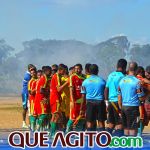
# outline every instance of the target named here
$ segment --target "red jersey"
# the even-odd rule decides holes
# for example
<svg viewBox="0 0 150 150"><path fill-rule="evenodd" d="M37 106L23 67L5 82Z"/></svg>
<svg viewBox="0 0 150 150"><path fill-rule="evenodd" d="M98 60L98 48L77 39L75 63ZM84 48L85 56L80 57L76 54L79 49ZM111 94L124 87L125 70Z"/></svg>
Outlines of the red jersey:
<svg viewBox="0 0 150 150"><path fill-rule="evenodd" d="M44 104L41 102L45 99L49 99L49 93L45 92L43 94L42 89L44 89L44 91L48 91L45 89L47 89L49 84L48 81L47 77L46 75L42 75L40 79L37 81L36 88L36 94L35 99L36 111L38 115L42 114L46 114L49 113L49 106L48 104Z"/></svg>
<svg viewBox="0 0 150 150"><path fill-rule="evenodd" d="M35 101L35 97L36 85L36 81L38 81L34 78L33 78L29 81L28 86L29 96L30 110L30 114L32 115L36 115L34 113Z"/></svg>
<svg viewBox="0 0 150 150"><path fill-rule="evenodd" d="M143 81L145 79L140 75L135 76L141 81ZM145 83L141 86L143 86L143 88L147 89L148 88L148 84L146 83Z"/></svg>
<svg viewBox="0 0 150 150"><path fill-rule="evenodd" d="M81 91L82 83L85 79L85 76L84 75L80 75L80 76L76 74L74 74L70 76L69 85L69 86L74 88L74 93L73 94L75 102L76 101L82 97Z"/></svg>
<svg viewBox="0 0 150 150"><path fill-rule="evenodd" d="M31 93L36 91L36 81L38 81L34 78L33 78L29 81L28 86L29 96L29 100L31 100L35 98L35 93L31 94Z"/></svg>
<svg viewBox="0 0 150 150"><path fill-rule="evenodd" d="M57 87L61 85L61 76L57 73L55 73L52 77L50 87L50 103L51 105L59 101L60 103L61 99L61 92L60 94L57 90Z"/></svg>

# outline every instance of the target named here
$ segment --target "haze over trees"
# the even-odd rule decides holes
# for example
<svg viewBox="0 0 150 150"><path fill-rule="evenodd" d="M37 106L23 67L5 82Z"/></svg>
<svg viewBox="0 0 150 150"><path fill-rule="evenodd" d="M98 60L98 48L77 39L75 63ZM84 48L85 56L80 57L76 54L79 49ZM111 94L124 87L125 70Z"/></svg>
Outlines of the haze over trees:
<svg viewBox="0 0 150 150"><path fill-rule="evenodd" d="M140 66L141 65L145 66L150 65L149 59L150 57L150 44L143 45L130 43L130 42L126 36L117 36L104 41L99 43L95 45L88 44L81 41L73 40L49 40L35 39L28 41L23 42L23 50L19 52L14 55L11 54L16 50L11 46L5 40L1 39L0 42L0 94L20 94L21 92L23 75L26 70L29 63L35 64L39 69L44 65L51 65L55 63L60 64L58 63L63 63L68 65L69 67L77 63L81 63L84 65L89 62L98 64L100 68L100 73L99 73L102 77L106 79L108 74L115 69L116 61L121 58L125 58L129 61L133 60L138 62Z"/></svg>

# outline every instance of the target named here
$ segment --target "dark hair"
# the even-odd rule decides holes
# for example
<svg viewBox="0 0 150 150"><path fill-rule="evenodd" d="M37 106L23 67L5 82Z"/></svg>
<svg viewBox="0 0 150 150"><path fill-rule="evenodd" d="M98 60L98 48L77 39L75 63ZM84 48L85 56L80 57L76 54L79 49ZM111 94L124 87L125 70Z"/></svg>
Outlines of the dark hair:
<svg viewBox="0 0 150 150"><path fill-rule="evenodd" d="M51 70L51 67L49 66L44 66L43 70L44 74L47 70Z"/></svg>
<svg viewBox="0 0 150 150"><path fill-rule="evenodd" d="M42 70L37 70L37 73L42 73Z"/></svg>
<svg viewBox="0 0 150 150"><path fill-rule="evenodd" d="M33 64L29 64L28 66L28 70L30 70L32 68L36 68Z"/></svg>
<svg viewBox="0 0 150 150"><path fill-rule="evenodd" d="M135 62L131 62L130 61L128 70L134 72L136 72L138 67L138 64Z"/></svg>
<svg viewBox="0 0 150 150"><path fill-rule="evenodd" d="M91 64L89 69L90 73L91 74L98 75L98 70L99 72L98 66L95 64Z"/></svg>
<svg viewBox="0 0 150 150"><path fill-rule="evenodd" d="M143 67L142 66L138 66L136 71L136 75L142 75L140 76L145 77L145 71Z"/></svg>
<svg viewBox="0 0 150 150"><path fill-rule="evenodd" d="M119 68L126 69L127 65L127 61L124 59L119 59L117 63L117 68Z"/></svg>
<svg viewBox="0 0 150 150"><path fill-rule="evenodd" d="M53 64L52 67L52 68L56 68L55 69L53 69L57 71L58 69L58 65L57 64Z"/></svg>
<svg viewBox="0 0 150 150"><path fill-rule="evenodd" d="M146 72L150 73L150 66L147 66L146 68Z"/></svg>
<svg viewBox="0 0 150 150"><path fill-rule="evenodd" d="M59 70L61 70L66 69L66 65L63 64L59 64L58 69Z"/></svg>
<svg viewBox="0 0 150 150"><path fill-rule="evenodd" d="M80 67L81 70L83 70L82 64L78 64L74 65Z"/></svg>
<svg viewBox="0 0 150 150"><path fill-rule="evenodd" d="M85 65L85 70L86 72L90 72L89 69L91 65L92 64L88 63Z"/></svg>
<svg viewBox="0 0 150 150"><path fill-rule="evenodd" d="M49 66L46 66L46 69L51 70L53 69Z"/></svg>
<svg viewBox="0 0 150 150"><path fill-rule="evenodd" d="M73 66L69 68L69 71L75 68L73 67L75 66Z"/></svg>
<svg viewBox="0 0 150 150"><path fill-rule="evenodd" d="M42 66L42 71L44 71L46 67L47 66Z"/></svg>

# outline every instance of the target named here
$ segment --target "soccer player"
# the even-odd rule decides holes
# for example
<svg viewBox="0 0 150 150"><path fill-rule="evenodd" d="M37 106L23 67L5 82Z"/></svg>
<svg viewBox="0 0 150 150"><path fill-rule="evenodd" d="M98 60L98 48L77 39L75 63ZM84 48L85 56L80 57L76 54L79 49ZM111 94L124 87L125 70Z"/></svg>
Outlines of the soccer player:
<svg viewBox="0 0 150 150"><path fill-rule="evenodd" d="M37 82L36 88L35 105L35 110L37 113L39 117L39 123L38 130L44 130L45 121L48 119L48 116L50 112L49 103L49 80L51 73L51 67L47 66L46 65L43 69L43 74L39 80Z"/></svg>
<svg viewBox="0 0 150 150"><path fill-rule="evenodd" d="M30 71L35 68L35 66L31 64L29 64L28 67L28 72L27 70L24 76L23 84L22 93L22 99L23 111L22 115L23 119L23 122L22 127L24 128L28 128L28 126L27 126L25 121L26 119L26 114L28 109L27 105L28 107L27 101L28 103L28 82L29 82L31 78Z"/></svg>
<svg viewBox="0 0 150 150"><path fill-rule="evenodd" d="M91 65L92 64L88 63L85 65L85 72L86 78L89 78L90 77L90 73L89 69Z"/></svg>
<svg viewBox="0 0 150 150"><path fill-rule="evenodd" d="M37 79L40 79L42 75L42 70L37 70Z"/></svg>
<svg viewBox="0 0 150 150"><path fill-rule="evenodd" d="M82 83L85 79L86 78L85 75L82 74L82 65L80 64L76 64L75 67L75 73L71 75L69 80L70 92L70 118L67 124L67 127L66 132L69 132L70 131L73 124L76 120L76 118L77 120L79 116L80 118L80 107L82 106L82 102L83 104L82 112L83 116L81 118L85 118L85 103L83 103L83 99L82 96L81 91ZM84 121L85 120L81 119L75 127L75 130L81 130L79 131L83 130L83 127Z"/></svg>
<svg viewBox="0 0 150 150"><path fill-rule="evenodd" d="M70 93L68 85L67 87L66 85L62 91L61 98L62 96L61 110L64 114L64 115L66 118L67 121L69 117L70 107ZM61 83L63 84L68 81L69 77L68 67L66 65L65 70L65 72L63 76L61 78Z"/></svg>
<svg viewBox="0 0 150 150"><path fill-rule="evenodd" d="M29 109L30 113L30 118L29 116L30 122L30 127L32 131L35 131L36 120L37 114L36 115L34 108L35 110L35 100L36 88L37 74L36 69L34 69L30 71L32 79L31 77L31 79L28 84L29 99L30 107L30 111Z"/></svg>
<svg viewBox="0 0 150 150"><path fill-rule="evenodd" d="M148 81L144 84L144 88L147 90L147 94L146 92L147 96L145 100L144 106L145 110L144 125L147 126L148 126L148 125L150 118L150 82L149 84L150 80L150 66L147 66L145 72L145 76L147 80Z"/></svg>
<svg viewBox="0 0 150 150"><path fill-rule="evenodd" d="M72 75L74 72L74 66L73 66L69 68L69 75Z"/></svg>
<svg viewBox="0 0 150 150"><path fill-rule="evenodd" d="M52 67L52 75L54 75L58 70L58 65L57 64L53 64Z"/></svg>
<svg viewBox="0 0 150 150"><path fill-rule="evenodd" d="M108 100L108 104L107 108L108 114L108 120L107 118L108 126L107 130L111 135L112 133L115 128L114 136L122 136L124 131L123 130L122 124L122 120L119 113L120 113L119 107L118 104L118 86L120 81L125 75L127 63L128 62L124 59L119 59L117 63L117 67L116 71L112 72L108 77L105 90L105 96L106 100ZM107 101L105 102L107 103Z"/></svg>
<svg viewBox="0 0 150 150"><path fill-rule="evenodd" d="M58 72L53 75L51 80L50 91L50 105L52 117L51 120L51 137L53 138L55 134L56 130L56 124L57 124L61 114L60 107L62 101L61 97L61 93L64 87L67 86L68 82L65 82L62 86L61 80L62 74L63 76L65 72L65 68L66 68L64 64L60 64L58 67Z"/></svg>
<svg viewBox="0 0 150 150"><path fill-rule="evenodd" d="M135 62L131 62L129 65L128 71L128 75L126 77L122 78L119 84L119 89L118 87L119 92L118 99L119 108L122 109L122 118L124 130L124 135L127 136L135 136L137 135L138 125L138 120L140 113L139 115L139 110L140 100L143 100L144 93L141 87L140 80L135 77L135 75L137 68L137 63Z"/></svg>
<svg viewBox="0 0 150 150"><path fill-rule="evenodd" d="M91 64L89 68L89 70L90 74L91 74L89 78L85 79L83 83L82 84L82 90L81 92L83 96L84 100L86 100L86 115L87 127L87 131L94 131L94 128L93 128L96 121L97 119L98 123L97 126L97 130L98 132L106 130L105 129L105 123L104 123L106 119L106 106L104 100L104 92L106 83L105 80L98 76L98 74L99 70L97 65L95 64ZM82 111L82 107L81 110L79 111Z"/></svg>

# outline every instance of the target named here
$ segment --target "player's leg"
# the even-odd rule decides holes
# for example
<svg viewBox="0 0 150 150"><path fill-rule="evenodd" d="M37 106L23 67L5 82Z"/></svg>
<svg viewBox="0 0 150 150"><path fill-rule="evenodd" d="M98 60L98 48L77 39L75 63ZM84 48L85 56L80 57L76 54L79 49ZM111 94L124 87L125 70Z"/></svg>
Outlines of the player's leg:
<svg viewBox="0 0 150 150"><path fill-rule="evenodd" d="M135 107L130 107L130 109L128 111L128 116L129 130L129 135L132 136L137 136L138 126L138 122L137 121L139 117L140 113L139 115L139 107L133 106Z"/></svg>
<svg viewBox="0 0 150 150"><path fill-rule="evenodd" d="M22 94L22 98L23 112L22 111L23 122L22 127L24 128L28 128L27 124L26 123L26 116L28 109L27 105L28 99L28 94Z"/></svg>
<svg viewBox="0 0 150 150"><path fill-rule="evenodd" d="M108 126L106 129L106 131L110 133L111 135L113 131L115 126L115 121L114 117L115 119L113 107L111 103L109 101L107 112L108 110L108 116L107 120Z"/></svg>
<svg viewBox="0 0 150 150"><path fill-rule="evenodd" d="M106 106L104 101L100 101L99 103L96 103L97 117L98 122L97 129L98 132L103 131L105 131L105 121L107 118L106 110Z"/></svg>

